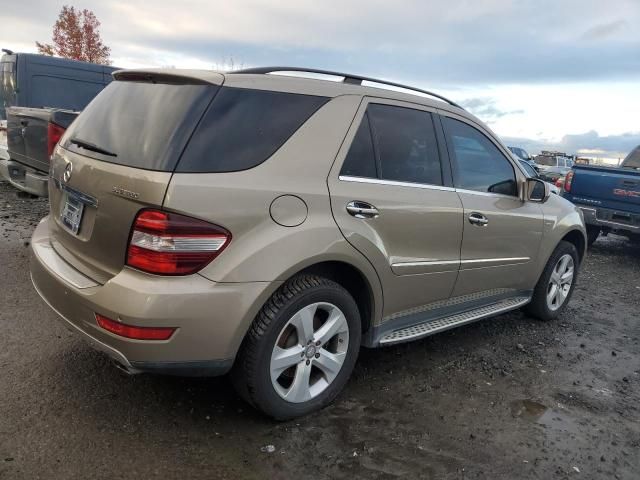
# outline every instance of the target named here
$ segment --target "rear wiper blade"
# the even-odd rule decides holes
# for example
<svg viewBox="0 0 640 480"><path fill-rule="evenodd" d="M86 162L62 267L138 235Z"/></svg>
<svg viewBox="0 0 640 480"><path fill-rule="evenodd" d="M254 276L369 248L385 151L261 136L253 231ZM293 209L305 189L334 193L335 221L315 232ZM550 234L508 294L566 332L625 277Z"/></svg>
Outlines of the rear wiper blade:
<svg viewBox="0 0 640 480"><path fill-rule="evenodd" d="M71 138L69 142L78 146L79 147L99 153L108 156L117 157L117 154L104 149L92 143L82 140L75 138Z"/></svg>

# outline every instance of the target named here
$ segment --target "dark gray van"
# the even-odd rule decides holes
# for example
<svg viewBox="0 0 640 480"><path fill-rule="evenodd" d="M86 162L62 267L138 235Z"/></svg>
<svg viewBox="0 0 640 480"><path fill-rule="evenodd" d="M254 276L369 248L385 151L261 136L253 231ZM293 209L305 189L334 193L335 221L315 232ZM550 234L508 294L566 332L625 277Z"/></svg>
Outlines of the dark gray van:
<svg viewBox="0 0 640 480"><path fill-rule="evenodd" d="M0 59L0 178L10 179L9 172L18 169L27 171L31 168L10 158L7 145L7 107L48 108L80 111L112 80L111 73L118 68L43 55L23 53L16 53L3 49L4 54Z"/></svg>

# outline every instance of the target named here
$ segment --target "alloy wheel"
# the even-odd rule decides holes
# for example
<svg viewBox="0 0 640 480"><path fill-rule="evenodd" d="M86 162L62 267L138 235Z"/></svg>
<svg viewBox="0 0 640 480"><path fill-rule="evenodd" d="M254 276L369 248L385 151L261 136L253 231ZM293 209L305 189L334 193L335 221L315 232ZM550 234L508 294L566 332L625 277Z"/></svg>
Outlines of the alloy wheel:
<svg viewBox="0 0 640 480"><path fill-rule="evenodd" d="M349 330L346 317L338 307L330 303L320 302L308 305L294 314L285 325L278 336L271 355L270 370L272 385L280 397L291 403L300 403L313 399L326 390L339 373L345 361L349 343Z"/></svg>

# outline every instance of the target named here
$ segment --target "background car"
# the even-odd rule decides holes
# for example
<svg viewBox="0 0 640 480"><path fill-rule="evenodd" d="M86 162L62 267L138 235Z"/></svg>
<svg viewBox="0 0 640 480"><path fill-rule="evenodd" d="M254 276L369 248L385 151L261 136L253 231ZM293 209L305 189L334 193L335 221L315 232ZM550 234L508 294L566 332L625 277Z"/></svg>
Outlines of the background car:
<svg viewBox="0 0 640 480"><path fill-rule="evenodd" d="M540 176L536 170L531 164L531 163L524 160L519 159L515 154L514 156L519 162L522 167L529 178L538 178L544 181ZM557 183L555 184L550 182L546 182L549 186L550 191L555 194L560 194L560 188Z"/></svg>

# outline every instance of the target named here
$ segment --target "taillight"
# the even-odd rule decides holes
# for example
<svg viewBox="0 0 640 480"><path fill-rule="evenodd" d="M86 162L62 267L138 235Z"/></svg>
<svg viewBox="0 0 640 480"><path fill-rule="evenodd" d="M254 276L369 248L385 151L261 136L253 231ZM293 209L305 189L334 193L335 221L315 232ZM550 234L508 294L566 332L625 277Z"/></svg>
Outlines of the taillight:
<svg viewBox="0 0 640 480"><path fill-rule="evenodd" d="M58 142L65 132L65 129L53 123L48 123L47 134L47 149L48 158L49 160Z"/></svg>
<svg viewBox="0 0 640 480"><path fill-rule="evenodd" d="M95 315L98 325L102 328L116 335L128 338L140 340L168 340L173 334L176 329L175 327L141 327L129 325L116 321L96 313Z"/></svg>
<svg viewBox="0 0 640 480"><path fill-rule="evenodd" d="M571 191L573 176L574 178L574 172L570 170L567 175L564 182L564 189L567 193Z"/></svg>
<svg viewBox="0 0 640 480"><path fill-rule="evenodd" d="M231 240L231 234L223 228L204 221L181 215L157 210L146 209L139 212L134 222L127 253L127 265L149 273L164 275L186 275L194 273L200 270L218 256Z"/></svg>

